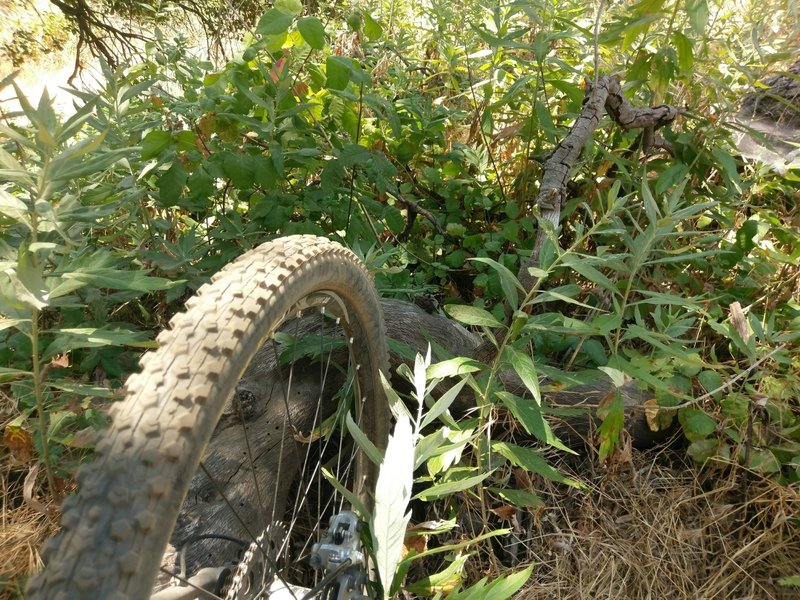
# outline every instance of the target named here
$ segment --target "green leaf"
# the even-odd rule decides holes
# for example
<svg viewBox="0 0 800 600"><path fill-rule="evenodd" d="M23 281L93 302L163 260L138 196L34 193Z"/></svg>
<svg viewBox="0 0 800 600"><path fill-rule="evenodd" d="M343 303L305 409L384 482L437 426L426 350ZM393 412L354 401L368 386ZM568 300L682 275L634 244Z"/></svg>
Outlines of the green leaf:
<svg viewBox="0 0 800 600"><path fill-rule="evenodd" d="M347 86L351 78L352 72L352 66L349 60L343 57L337 56L328 56L326 60L326 87L335 90L344 90Z"/></svg>
<svg viewBox="0 0 800 600"><path fill-rule="evenodd" d="M673 45L677 51L678 57L678 64L679 68L682 73L689 73L693 67L694 59L693 49L691 41L681 32L675 32L673 35Z"/></svg>
<svg viewBox="0 0 800 600"><path fill-rule="evenodd" d="M722 385L722 379L720 375L717 371L705 370L698 374L698 380L706 392L709 393L715 390L719 390ZM722 391L717 391L714 397L718 399Z"/></svg>
<svg viewBox="0 0 800 600"><path fill-rule="evenodd" d="M602 371L609 377L616 388L620 388L625 384L626 380L625 373L617 369L609 367L603 366L598 369Z"/></svg>
<svg viewBox="0 0 800 600"><path fill-rule="evenodd" d="M356 494L353 493L350 489L339 482L336 478L326 467L322 467L321 472L326 479L350 504L363 519L370 519L370 514L366 507Z"/></svg>
<svg viewBox="0 0 800 600"><path fill-rule="evenodd" d="M349 410L346 414L346 426L351 436L364 454L376 465L380 465L384 458L383 454L373 443L369 438L358 426L353 419Z"/></svg>
<svg viewBox="0 0 800 600"><path fill-rule="evenodd" d="M692 407L679 410L679 420L682 426L685 436L691 441L698 441L706 438L713 433L716 429L717 424L715 419L702 410Z"/></svg>
<svg viewBox="0 0 800 600"><path fill-rule="evenodd" d="M323 24L316 17L303 17L298 22L297 27L306 43L312 48L316 50L324 49L325 43L325 30Z"/></svg>
<svg viewBox="0 0 800 600"><path fill-rule="evenodd" d="M601 463L607 459L620 444L622 431L624 426L624 406L621 393L618 388L613 393L609 404L605 398L601 401L600 406L597 410L597 414L602 420L597 436L599 441L598 459Z"/></svg>
<svg viewBox="0 0 800 600"><path fill-rule="evenodd" d="M259 21L256 27L256 32L262 36L266 36L284 33L287 31L293 20L293 15L275 8L271 8L265 12Z"/></svg>
<svg viewBox="0 0 800 600"><path fill-rule="evenodd" d="M489 258L484 257L471 258L470 260L483 263L488 265L498 273L505 298L510 303L513 310L516 310L519 306L519 292L525 293L525 289L513 273L505 266Z"/></svg>
<svg viewBox="0 0 800 600"><path fill-rule="evenodd" d="M169 132L160 130L153 130L146 135L142 141L142 158L146 160L157 156L172 144L173 138Z"/></svg>
<svg viewBox="0 0 800 600"><path fill-rule="evenodd" d="M377 21L373 19L373 17L367 13L364 13L364 32L367 38L371 41L379 39L383 34L383 29Z"/></svg>
<svg viewBox="0 0 800 600"><path fill-rule="evenodd" d="M159 205L166 207L178 205L179 200L183 193L187 178L187 174L183 167L179 161L175 161L170 167L157 181L157 186L159 189Z"/></svg>
<svg viewBox="0 0 800 600"><path fill-rule="evenodd" d="M794 576L789 576L778 579L778 583L782 586L793 586L800 587L800 575L792 575Z"/></svg>
<svg viewBox="0 0 800 600"><path fill-rule="evenodd" d="M553 467L534 449L506 442L497 441L492 444L492 450L510 461L513 465L542 476L549 480L566 484L575 487L579 487L582 485L575 480L566 477Z"/></svg>
<svg viewBox="0 0 800 600"><path fill-rule="evenodd" d="M71 380L63 379L65 380L49 380L45 382L48 386L81 396L89 396L106 398L110 398L114 396L114 391L105 387L81 384L76 383Z"/></svg>
<svg viewBox="0 0 800 600"><path fill-rule="evenodd" d="M649 221L653 224L657 223L661 215L657 204L649 187L646 177L642 177L642 184L641 189L644 208Z"/></svg>
<svg viewBox="0 0 800 600"><path fill-rule="evenodd" d="M285 13L296 16L303 12L303 5L301 0L275 0L274 4L274 8L279 10Z"/></svg>
<svg viewBox="0 0 800 600"><path fill-rule="evenodd" d="M517 374L531 393L536 404L540 407L542 402L537 373L532 358L528 355L518 350L512 346L506 346L504 350L505 357L508 359L512 367Z"/></svg>
<svg viewBox="0 0 800 600"><path fill-rule="evenodd" d="M35 264L32 255L28 252L20 252L16 268L6 268L5 273L11 282L17 300L37 309L42 309L49 305L49 291L42 277L40 270Z"/></svg>
<svg viewBox="0 0 800 600"><path fill-rule="evenodd" d="M766 474L771 474L780 473L781 469L780 461L776 457L770 450L757 448L751 448L748 463L746 466L755 471Z"/></svg>
<svg viewBox="0 0 800 600"><path fill-rule="evenodd" d="M499 328L504 326L490 313L483 309L469 305L462 305L450 304L445 306L445 311L452 317L458 321L469 325L473 325Z"/></svg>
<svg viewBox="0 0 800 600"><path fill-rule="evenodd" d="M430 365L427 369L427 377L430 379L442 379L478 371L485 367L484 365L472 359L464 357L456 357Z"/></svg>
<svg viewBox="0 0 800 600"><path fill-rule="evenodd" d="M413 482L414 452L414 435L410 421L401 417L395 424L394 433L389 437L384 459L381 465L375 489L375 504L370 526L373 542L375 563L384 591L384 600L388 600L396 569L400 561L406 529L412 513L408 509Z"/></svg>
<svg viewBox="0 0 800 600"><path fill-rule="evenodd" d="M225 174L238 189L248 189L253 185L255 173L254 172L254 161L250 155L244 154L224 153L222 167Z"/></svg>
<svg viewBox="0 0 800 600"><path fill-rule="evenodd" d="M528 433L540 440L546 440L548 436L549 427L542 415L540 406L534 402L529 400L524 400L508 392L502 391L497 391L496 395Z"/></svg>
<svg viewBox="0 0 800 600"><path fill-rule="evenodd" d="M694 33L699 36L703 36L709 17L709 10L707 0L687 0L686 5L686 10L689 16L691 26Z"/></svg>
<svg viewBox="0 0 800 600"><path fill-rule="evenodd" d="M509 503L522 508L538 508L544 506L544 501L537 495L524 490L509 488L499 488L489 487L488 490L496 494L501 498Z"/></svg>
<svg viewBox="0 0 800 600"><path fill-rule="evenodd" d="M488 578L484 578L466 589L460 590L447 596L448 600L506 600L514 595L529 580L534 565L530 565L523 570L507 575L500 575L487 584Z"/></svg>
<svg viewBox="0 0 800 600"><path fill-rule="evenodd" d="M429 501L446 496L475 487L490 475L490 472L479 475L442 483L431 486L415 495L413 499L420 499L424 501Z"/></svg>
<svg viewBox="0 0 800 600"><path fill-rule="evenodd" d="M74 280L87 284L113 289L146 292L166 290L183 281L181 280L172 280L151 276L145 271L129 271L106 267L93 269L86 268L86 271L76 271L64 273L60 276L66 280ZM51 294L56 295L54 290Z"/></svg>
<svg viewBox="0 0 800 600"><path fill-rule="evenodd" d="M461 390L467 382L466 377L446 391L429 409L422 420L419 429L423 429L446 411L459 394Z"/></svg>
<svg viewBox="0 0 800 600"><path fill-rule="evenodd" d="M101 327L103 328L66 328L57 330L55 338L43 353L43 358L47 359L53 356L79 348L85 348L109 346L121 346L146 347L154 345L148 339L147 334L143 332L119 328Z"/></svg>
<svg viewBox="0 0 800 600"><path fill-rule="evenodd" d="M28 206L23 201L9 193L4 189L0 189L0 214L4 215L14 220L25 225L29 230L32 229Z"/></svg>

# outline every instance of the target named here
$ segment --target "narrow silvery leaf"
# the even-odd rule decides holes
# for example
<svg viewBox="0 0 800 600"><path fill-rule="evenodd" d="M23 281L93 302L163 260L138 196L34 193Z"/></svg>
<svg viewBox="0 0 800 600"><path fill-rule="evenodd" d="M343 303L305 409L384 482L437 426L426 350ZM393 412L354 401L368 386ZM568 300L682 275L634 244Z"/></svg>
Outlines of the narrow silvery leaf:
<svg viewBox="0 0 800 600"><path fill-rule="evenodd" d="M426 372L427 368L430 364L431 358L431 349L429 343L426 357L424 358L419 354L416 355L414 370L414 374L415 398L421 407L427 394L426 385L427 381Z"/></svg>
<svg viewBox="0 0 800 600"><path fill-rule="evenodd" d="M388 599L396 569L400 561L406 529L411 514L408 510L413 481L414 450L412 426L408 418L401 416L397 421L393 435L389 438L385 454L376 485L375 503L371 525L377 569L384 592L384 600Z"/></svg>

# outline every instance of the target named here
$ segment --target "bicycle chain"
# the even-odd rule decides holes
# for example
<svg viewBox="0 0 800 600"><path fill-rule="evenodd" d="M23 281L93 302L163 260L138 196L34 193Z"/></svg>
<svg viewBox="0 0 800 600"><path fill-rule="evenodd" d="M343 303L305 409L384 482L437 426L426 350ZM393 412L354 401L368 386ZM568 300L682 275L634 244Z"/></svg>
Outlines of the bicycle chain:
<svg viewBox="0 0 800 600"><path fill-rule="evenodd" d="M256 573L256 578L250 578L251 569L250 564L257 555L266 551L262 548L262 544L270 528L269 525L249 546L238 563L230 579L224 598L226 600L250 600L255 599L253 587L259 590L263 587L265 570L263 558L260 567L260 573ZM244 582L249 582L246 590L247 596L242 595L242 586ZM259 576L261 578L261 582L256 581Z"/></svg>

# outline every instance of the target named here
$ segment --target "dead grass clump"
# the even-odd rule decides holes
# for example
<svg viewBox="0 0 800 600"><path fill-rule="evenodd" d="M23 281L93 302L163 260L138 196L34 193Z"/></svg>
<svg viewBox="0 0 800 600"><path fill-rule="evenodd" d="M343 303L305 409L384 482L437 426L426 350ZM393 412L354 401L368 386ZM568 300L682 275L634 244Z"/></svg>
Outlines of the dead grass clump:
<svg viewBox="0 0 800 600"><path fill-rule="evenodd" d="M26 577L41 567L39 551L44 541L56 532L58 520L58 512L54 505L46 505L36 498L37 468L33 457L20 450L12 454L6 446L0 456L0 535L0 599L20 598ZM0 432L4 431L15 414L6 398L0 398ZM43 475L39 474L40 482Z"/></svg>
<svg viewBox="0 0 800 600"><path fill-rule="evenodd" d="M612 478L605 473L579 475L592 488L589 494L550 483L543 496L548 507L531 520L527 528L526 561L536 564L528 586L517 596L524 599L583 600L603 598L642 599L728 599L779 600L798 597L797 589L778 586L777 578L800 574L800 492L760 478L737 467L701 473L691 464L664 465L663 460L637 455L629 471Z"/></svg>

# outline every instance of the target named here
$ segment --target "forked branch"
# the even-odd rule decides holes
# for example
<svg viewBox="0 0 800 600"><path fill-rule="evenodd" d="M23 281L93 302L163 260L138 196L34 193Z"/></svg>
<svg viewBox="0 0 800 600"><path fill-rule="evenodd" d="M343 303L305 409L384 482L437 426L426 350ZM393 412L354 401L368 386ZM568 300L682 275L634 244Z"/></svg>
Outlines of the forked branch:
<svg viewBox="0 0 800 600"><path fill-rule="evenodd" d="M626 130L641 128L648 134L643 137L662 147L661 137L654 134L657 129L672 122L679 114L679 109L668 105L661 105L645 108L636 108L625 97L618 78L605 75L599 77L595 85L591 85L581 113L568 134L555 148L544 163L544 172L535 205L539 207L542 219L549 222L557 229L560 222L561 210L566 196L567 182L585 144L597 127L605 110L616 124ZM544 228L539 229L532 254L521 266L518 277L526 290L531 290L536 280L528 270L539 265L539 255L546 236Z"/></svg>

